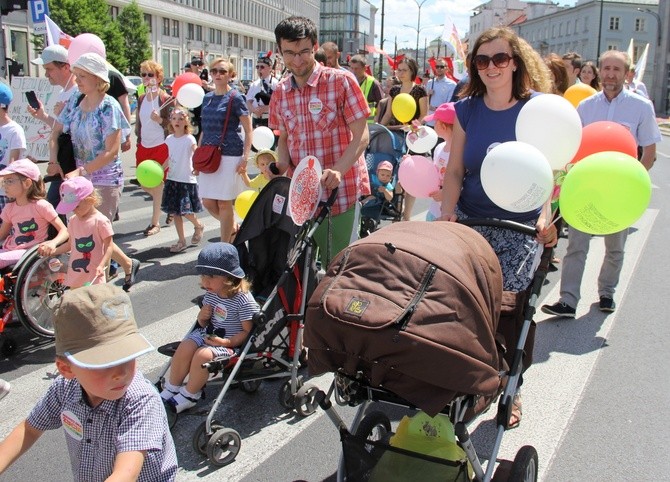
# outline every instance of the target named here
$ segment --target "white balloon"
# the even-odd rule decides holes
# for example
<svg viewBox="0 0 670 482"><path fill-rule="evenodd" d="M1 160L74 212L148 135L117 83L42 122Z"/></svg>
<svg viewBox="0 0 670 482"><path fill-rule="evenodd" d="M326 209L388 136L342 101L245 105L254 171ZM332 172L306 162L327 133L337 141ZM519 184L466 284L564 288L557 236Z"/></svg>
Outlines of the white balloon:
<svg viewBox="0 0 670 482"><path fill-rule="evenodd" d="M200 106L203 102L204 97L205 93L202 87L196 84L190 83L182 86L179 90L176 97L179 103L183 106L190 109Z"/></svg>
<svg viewBox="0 0 670 482"><path fill-rule="evenodd" d="M407 145L414 153L421 154L429 152L437 143L438 137L434 129L428 126L420 126L417 131L408 133L406 139Z"/></svg>
<svg viewBox="0 0 670 482"><path fill-rule="evenodd" d="M270 149L274 146L275 139L273 131L269 128L265 126L259 126L253 130L252 144L254 148L258 151L265 149Z"/></svg>
<svg viewBox="0 0 670 482"><path fill-rule="evenodd" d="M563 97L552 94L545 94L536 96L529 100L519 113L515 126L516 140L530 144L538 148L546 157L553 170L560 170L573 159L579 148L582 136L582 124L578 113L571 103Z"/></svg>
<svg viewBox="0 0 670 482"><path fill-rule="evenodd" d="M543 153L532 145L516 141L510 141L498 145L489 152L482 163L480 174L483 189L492 202L503 209L517 213L521 213L531 211L542 206L552 193L553 189L553 175L551 167Z"/></svg>

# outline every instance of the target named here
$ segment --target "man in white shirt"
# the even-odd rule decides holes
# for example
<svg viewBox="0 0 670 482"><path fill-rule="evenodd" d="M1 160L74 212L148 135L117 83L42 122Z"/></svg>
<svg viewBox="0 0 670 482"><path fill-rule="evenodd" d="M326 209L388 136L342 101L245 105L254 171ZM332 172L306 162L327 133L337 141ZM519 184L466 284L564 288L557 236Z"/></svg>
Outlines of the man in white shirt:
<svg viewBox="0 0 670 482"><path fill-rule="evenodd" d="M27 109L30 115L52 127L56 119L71 96L74 91L75 84L74 77L71 73L67 49L60 45L52 45L45 48L42 52L41 56L30 61L36 65L42 65L45 71L45 76L51 85L62 87L62 92L58 95L58 100L54 107L53 117L46 113L41 102L39 109L34 109L28 105Z"/></svg>
<svg viewBox="0 0 670 482"><path fill-rule="evenodd" d="M625 88L642 96L649 99L649 95L645 84L641 81L635 81L635 68L632 64L626 75Z"/></svg>
<svg viewBox="0 0 670 482"><path fill-rule="evenodd" d="M426 87L429 98L429 115L434 114L437 108L441 105L450 101L451 98L456 87L456 82L455 82L446 76L447 65L444 59L438 59L435 66L436 74L434 78L428 81ZM433 127L435 124L435 120L427 121L426 125Z"/></svg>
<svg viewBox="0 0 670 482"><path fill-rule="evenodd" d="M277 85L278 81L273 74L271 57L262 56L257 59L256 66L256 70L258 75L258 79L252 82L247 93L247 106L252 115L253 127L264 126L268 125L270 99Z"/></svg>

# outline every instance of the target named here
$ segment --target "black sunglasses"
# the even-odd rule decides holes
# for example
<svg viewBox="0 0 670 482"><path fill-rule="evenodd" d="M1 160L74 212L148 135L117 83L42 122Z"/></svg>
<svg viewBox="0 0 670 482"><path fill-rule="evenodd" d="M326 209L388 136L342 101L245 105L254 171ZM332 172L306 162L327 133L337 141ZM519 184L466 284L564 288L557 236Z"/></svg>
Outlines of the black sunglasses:
<svg viewBox="0 0 670 482"><path fill-rule="evenodd" d="M211 67L210 72L212 75L216 75L219 74L224 75L228 73L228 71L227 69L219 68L212 68Z"/></svg>
<svg viewBox="0 0 670 482"><path fill-rule="evenodd" d="M508 66L510 61L513 57L508 54L504 52L494 54L492 57L485 55L477 55L473 57L473 62L477 70L484 70L488 68L490 62L493 62L494 66L498 68L504 68Z"/></svg>
<svg viewBox="0 0 670 482"><path fill-rule="evenodd" d="M443 65L436 65L436 69L443 69L447 67Z"/></svg>
<svg viewBox="0 0 670 482"><path fill-rule="evenodd" d="M152 78L156 75L153 73L140 73L141 77L147 77Z"/></svg>

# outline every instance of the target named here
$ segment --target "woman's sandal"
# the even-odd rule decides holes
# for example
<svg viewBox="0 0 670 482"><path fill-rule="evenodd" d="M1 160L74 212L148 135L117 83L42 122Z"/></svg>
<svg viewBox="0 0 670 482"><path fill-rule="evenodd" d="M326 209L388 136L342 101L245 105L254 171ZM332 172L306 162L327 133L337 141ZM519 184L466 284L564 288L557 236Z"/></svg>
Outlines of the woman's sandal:
<svg viewBox="0 0 670 482"><path fill-rule="evenodd" d="M167 214L165 222L168 227L173 222L174 218L175 217L171 214Z"/></svg>
<svg viewBox="0 0 670 482"><path fill-rule="evenodd" d="M521 397L520 393L516 393L513 398L512 405L512 409L510 417L507 428L509 430L519 427L522 417L522 404Z"/></svg>
<svg viewBox="0 0 670 482"><path fill-rule="evenodd" d="M160 226L151 224L143 231L144 236L148 237L149 236L156 234L160 232Z"/></svg>
<svg viewBox="0 0 670 482"><path fill-rule="evenodd" d="M202 224L199 225L194 228L194 233L191 239L191 244L193 245L197 245L201 242L204 232L205 226Z"/></svg>
<svg viewBox="0 0 670 482"><path fill-rule="evenodd" d="M178 241L177 243L172 245L169 249L170 253L178 253L182 252L187 249L188 246L187 246L186 242Z"/></svg>

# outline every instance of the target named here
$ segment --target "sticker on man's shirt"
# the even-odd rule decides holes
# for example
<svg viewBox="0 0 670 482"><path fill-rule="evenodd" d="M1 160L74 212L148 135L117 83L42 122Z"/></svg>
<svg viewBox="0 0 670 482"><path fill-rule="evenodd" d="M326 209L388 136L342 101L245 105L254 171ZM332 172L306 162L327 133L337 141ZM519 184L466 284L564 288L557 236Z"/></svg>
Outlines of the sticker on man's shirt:
<svg viewBox="0 0 670 482"><path fill-rule="evenodd" d="M72 412L66 410L61 413L61 419L63 427L65 431L69 436L78 441L82 440L83 436L83 427L81 422L76 415Z"/></svg>
<svg viewBox="0 0 670 482"><path fill-rule="evenodd" d="M225 320L227 315L227 311L225 307L220 305L214 307L213 315L223 320Z"/></svg>
<svg viewBox="0 0 670 482"><path fill-rule="evenodd" d="M286 203L286 199L285 196L282 196L278 194L275 194L275 195L272 206L272 211L277 214L282 214L284 207Z"/></svg>
<svg viewBox="0 0 670 482"><path fill-rule="evenodd" d="M322 102L319 98L315 97L309 100L308 109L311 114L314 115L320 114L323 108L323 104Z"/></svg>

